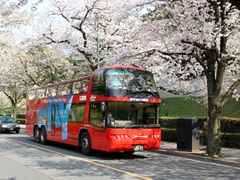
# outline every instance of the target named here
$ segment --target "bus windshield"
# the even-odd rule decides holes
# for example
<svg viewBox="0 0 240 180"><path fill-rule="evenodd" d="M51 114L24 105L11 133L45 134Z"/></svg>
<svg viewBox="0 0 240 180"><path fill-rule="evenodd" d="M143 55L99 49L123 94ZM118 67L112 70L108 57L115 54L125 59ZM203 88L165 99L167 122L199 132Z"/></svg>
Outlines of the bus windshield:
<svg viewBox="0 0 240 180"><path fill-rule="evenodd" d="M147 98L157 98L159 97L156 86L154 81L153 76L150 72L146 71L139 70L133 69L123 69L120 68L116 69L106 69L105 73L106 91L107 95L112 96L122 96Z"/></svg>
<svg viewBox="0 0 240 180"><path fill-rule="evenodd" d="M145 103L139 103L119 102L108 102L107 105L106 117L105 119L106 123L106 127L120 127L124 128L145 127L160 127L157 123L157 104Z"/></svg>

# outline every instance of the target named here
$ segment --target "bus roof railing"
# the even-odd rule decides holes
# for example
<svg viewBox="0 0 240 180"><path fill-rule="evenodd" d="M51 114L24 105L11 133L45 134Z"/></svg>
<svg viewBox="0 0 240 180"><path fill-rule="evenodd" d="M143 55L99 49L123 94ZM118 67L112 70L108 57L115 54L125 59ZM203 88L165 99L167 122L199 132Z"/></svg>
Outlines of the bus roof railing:
<svg viewBox="0 0 240 180"><path fill-rule="evenodd" d="M43 86L31 89L28 91L33 91L37 90L44 89L52 87L60 86L61 85L68 84L84 80L89 80L90 77L88 76L87 76L77 79L65 81L57 83L50 84Z"/></svg>

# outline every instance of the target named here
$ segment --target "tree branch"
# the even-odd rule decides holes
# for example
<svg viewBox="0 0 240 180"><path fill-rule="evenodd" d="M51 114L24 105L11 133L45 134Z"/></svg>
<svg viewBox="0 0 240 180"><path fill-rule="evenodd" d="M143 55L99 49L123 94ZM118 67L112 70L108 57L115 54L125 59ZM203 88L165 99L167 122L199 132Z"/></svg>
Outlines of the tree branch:
<svg viewBox="0 0 240 180"><path fill-rule="evenodd" d="M227 102L229 97L233 94L234 90L240 86L240 79L239 79L233 83L225 94L222 96L221 101L222 106Z"/></svg>

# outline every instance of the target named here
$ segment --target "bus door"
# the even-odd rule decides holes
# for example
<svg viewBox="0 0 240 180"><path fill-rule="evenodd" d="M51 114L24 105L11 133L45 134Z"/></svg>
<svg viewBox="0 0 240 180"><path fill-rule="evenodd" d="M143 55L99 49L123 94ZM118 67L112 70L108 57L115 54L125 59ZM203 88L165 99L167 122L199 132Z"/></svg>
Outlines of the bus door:
<svg viewBox="0 0 240 180"><path fill-rule="evenodd" d="M93 128L92 133L92 138L94 143L93 146L98 149L100 150L104 150L106 148L107 138L106 130L105 125L104 115L104 111L103 102L93 102L91 103L90 112L90 124L91 124Z"/></svg>

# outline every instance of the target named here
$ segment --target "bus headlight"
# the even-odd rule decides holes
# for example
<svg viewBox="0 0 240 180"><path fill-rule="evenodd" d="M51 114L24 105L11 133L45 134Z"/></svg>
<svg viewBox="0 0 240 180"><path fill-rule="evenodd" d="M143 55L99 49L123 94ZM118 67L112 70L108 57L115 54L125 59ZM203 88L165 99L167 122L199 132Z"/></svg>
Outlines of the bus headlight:
<svg viewBox="0 0 240 180"><path fill-rule="evenodd" d="M160 138L160 135L158 134L153 134L149 136L151 137L149 138L157 138L155 139Z"/></svg>
<svg viewBox="0 0 240 180"><path fill-rule="evenodd" d="M111 140L112 139L116 139L120 140L123 139L127 139L132 138L130 136L122 134L114 134L110 135Z"/></svg>

